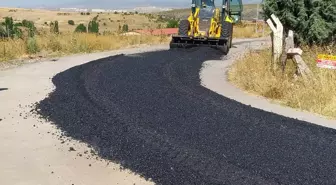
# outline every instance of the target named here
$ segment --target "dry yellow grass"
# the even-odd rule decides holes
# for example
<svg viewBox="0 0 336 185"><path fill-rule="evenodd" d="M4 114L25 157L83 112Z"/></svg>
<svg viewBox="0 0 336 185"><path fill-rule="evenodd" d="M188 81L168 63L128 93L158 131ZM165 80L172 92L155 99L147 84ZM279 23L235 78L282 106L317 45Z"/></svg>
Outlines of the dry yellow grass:
<svg viewBox="0 0 336 185"><path fill-rule="evenodd" d="M38 10L28 9L20 9L0 8L0 17L4 17L8 16L13 18L16 22L20 22L25 19L34 22L37 28L40 33L33 39L26 39L22 40L18 39L0 39L0 62L6 61L19 58L34 57L34 54L45 56L56 55L63 55L77 53L111 50L142 44L150 44L167 43L171 39L167 36L148 36L144 35L140 36L122 36L115 34L104 34L97 36L93 34L73 33L76 26L80 23L88 24L88 22L98 13L91 13L91 15L82 15L78 12L73 12L68 15L59 15L59 11ZM133 15L126 15L110 13L99 14L98 20L100 23L100 32L108 31L108 33L115 33L118 31L119 25L128 24L130 29L144 29L155 28L161 23L156 23L155 18L149 18L148 16L135 14ZM234 27L234 38L249 38L262 36L262 33L255 33L255 25L246 23L245 22ZM49 33L49 26L44 23L57 20L59 23L59 28L62 33L58 35ZM68 24L68 20L74 20L76 25L73 26ZM267 35L267 30L265 32Z"/></svg>
<svg viewBox="0 0 336 185"><path fill-rule="evenodd" d="M293 75L295 70L293 63L289 59L285 74L280 71L272 72L270 64L271 54L269 49L259 52L251 52L235 63L229 71L229 80L242 89L257 95L260 95L284 105L322 115L331 118L336 118L336 71L329 69L321 69L316 66L316 59L318 54L336 54L336 48L320 48L316 47L312 48L304 48L304 55L303 57L312 71L315 78L306 81L301 78L295 79Z"/></svg>
<svg viewBox="0 0 336 185"><path fill-rule="evenodd" d="M32 9L12 8L0 8L0 17L12 17L16 22L20 22L24 19L29 20L34 22L36 27L40 29L43 28L48 28L50 27L44 23L50 24L51 21L58 21L59 25L60 31L64 32L69 31L74 31L77 25L81 24L88 25L89 21L99 14L97 13L92 13L89 15L83 15L79 12L65 12L45 10ZM147 16L138 14L130 15L126 15L110 13L100 13L98 19L100 26L100 32L109 31L113 32L118 31L120 25L128 24L130 30L134 29L153 28L157 28L159 24L164 24L161 26L165 26L164 23L156 23L154 18L151 19ZM72 20L76 23L73 26L68 24L68 20ZM69 13L69 15L59 15L59 13ZM10 11L11 10L16 10L16 12Z"/></svg>
<svg viewBox="0 0 336 185"><path fill-rule="evenodd" d="M256 27L255 23L250 23L246 21L245 21L240 24L238 24L234 26L233 37L236 38L255 38L259 37L268 36L270 32L270 28L265 24L264 23L264 28L262 23L258 23L257 26L258 33L257 31L256 33ZM263 28L264 29L264 33L263 30Z"/></svg>
<svg viewBox="0 0 336 185"><path fill-rule="evenodd" d="M63 55L77 53L86 53L98 51L113 50L141 44L151 44L168 43L169 39L167 36L147 36L143 35L137 36L123 36L114 34L104 35L97 36L93 34L79 33L66 33L58 35L56 34L50 34L45 34L36 36L35 39L24 40L18 39L8 39L0 40L0 62L18 58L37 55L43 53L49 55ZM36 52L38 54L33 54Z"/></svg>

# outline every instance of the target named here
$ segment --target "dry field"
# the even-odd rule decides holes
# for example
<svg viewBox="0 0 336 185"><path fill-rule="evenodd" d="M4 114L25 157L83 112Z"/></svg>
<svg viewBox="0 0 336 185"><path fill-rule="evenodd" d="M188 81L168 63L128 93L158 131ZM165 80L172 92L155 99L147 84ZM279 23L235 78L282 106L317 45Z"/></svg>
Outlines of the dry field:
<svg viewBox="0 0 336 185"><path fill-rule="evenodd" d="M329 54L336 55L336 47L328 47L324 48L318 47L309 48L304 48L304 53L303 57L307 64L313 72L314 77L308 80L304 80L301 78L294 78L295 66L289 59L284 76L280 70L273 74L271 68L271 54L270 49L259 52L251 52L235 63L232 67L229 73L229 80L242 89L251 93L265 97L278 103L298 109L311 112L331 118L336 118L336 87L335 83L336 79L336 71L331 69L323 69L316 66L317 54Z"/></svg>
<svg viewBox="0 0 336 185"><path fill-rule="evenodd" d="M136 36L122 36L113 34L97 36L94 34L72 33L65 33L57 35L55 34L48 34L39 35L34 39L23 40L19 39L13 39L0 40L0 63L6 61L14 59L37 58L41 57L56 56L60 56L77 53L88 53L101 51L114 50L129 47L142 45L147 44L157 44L168 43L169 39L167 36L148 36L144 35Z"/></svg>
<svg viewBox="0 0 336 185"><path fill-rule="evenodd" d="M64 12L43 10L19 9L1 8L0 9L0 22L4 22L1 18L8 17L12 17L16 23L24 20L33 21L39 33L32 39L0 39L0 64L15 59L20 59L53 56L58 56L76 53L85 53L117 49L144 44L167 44L171 38L163 35L161 36L142 35L136 36L121 36L116 33L121 25L128 24L129 30L136 29L143 29L156 28L160 25L165 26L167 22L156 22L158 18L154 15L151 16L142 14L124 15L120 13L92 13L89 15L82 15L78 12ZM255 33L255 25L247 22L234 26L234 38L250 38L263 36L263 32ZM98 36L92 34L80 33L74 33L76 26L81 23L87 25L92 18L99 15L98 19L99 23L99 32L108 34L102 34ZM56 34L50 33L49 26L49 22L58 20L59 26L60 34ZM68 20L73 20L76 25L69 25ZM268 29L266 29L264 34L268 34ZM263 27L259 24L259 31Z"/></svg>
<svg viewBox="0 0 336 185"><path fill-rule="evenodd" d="M33 21L39 33L35 37L34 39L0 39L0 63L6 61L14 59L50 56L57 56L75 53L85 53L98 51L113 50L143 44L151 44L168 43L169 39L167 36L150 36L146 35L134 36L123 36L116 34L120 27L127 23L129 30L136 29L142 29L157 28L160 23L156 23L156 18L145 15L135 14L129 15L110 13L90 13L90 15L83 15L79 12L65 12L45 10L25 9L0 8L0 22L3 22L2 18L7 17L12 17L15 22L21 22L24 20ZM97 36L93 34L79 33L74 33L76 26L81 23L86 25L98 14L99 28L100 33L108 33ZM54 34L49 31L49 25L51 21L58 21L59 25L60 34ZM73 20L76 25L69 25L68 20Z"/></svg>
<svg viewBox="0 0 336 185"><path fill-rule="evenodd" d="M138 14L130 15L124 15L120 13L116 14L112 13L90 13L90 15L83 15L79 12L65 12L45 10L26 9L0 8L0 17L13 17L13 19L20 22L25 19L34 22L37 28L48 28L50 27L44 23L48 24L52 21L58 21L59 25L60 31L71 31L75 30L76 26L81 23L87 25L92 18L99 15L98 19L100 26L100 31L112 31L110 32L118 31L119 25L129 24L129 30L136 29L153 28L157 28L160 23L155 22L156 18L151 19L147 16ZM69 25L67 21L72 20L75 22L75 25ZM69 13L65 15L63 13Z"/></svg>

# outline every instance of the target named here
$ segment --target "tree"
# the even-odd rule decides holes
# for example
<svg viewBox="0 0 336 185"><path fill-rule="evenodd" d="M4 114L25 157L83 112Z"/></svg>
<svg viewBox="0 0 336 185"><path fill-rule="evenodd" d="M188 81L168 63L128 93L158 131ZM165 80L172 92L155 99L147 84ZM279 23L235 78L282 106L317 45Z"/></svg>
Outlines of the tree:
<svg viewBox="0 0 336 185"><path fill-rule="evenodd" d="M128 24L124 24L122 28L122 32L128 32L129 30Z"/></svg>
<svg viewBox="0 0 336 185"><path fill-rule="evenodd" d="M83 33L86 33L87 32L87 28L84 24L80 24L76 27L75 32Z"/></svg>
<svg viewBox="0 0 336 185"><path fill-rule="evenodd" d="M75 25L75 22L72 20L68 20L68 24L71 25Z"/></svg>
<svg viewBox="0 0 336 185"><path fill-rule="evenodd" d="M268 19L273 13L277 16L283 24L285 33L287 34L289 29L295 31L295 39L298 44L317 44L322 45L331 43L336 34L336 1L326 0L298 0L284 1L264 0L263 11L264 11L265 19Z"/></svg>
<svg viewBox="0 0 336 185"><path fill-rule="evenodd" d="M0 28L0 36L3 37L8 37L13 38L15 35L15 31L19 31L15 29L18 28L15 25L13 21L12 17L5 17L5 22L1 23Z"/></svg>
<svg viewBox="0 0 336 185"><path fill-rule="evenodd" d="M91 33L99 33L99 23L97 22L98 16L94 17L89 23L88 28L88 32Z"/></svg>

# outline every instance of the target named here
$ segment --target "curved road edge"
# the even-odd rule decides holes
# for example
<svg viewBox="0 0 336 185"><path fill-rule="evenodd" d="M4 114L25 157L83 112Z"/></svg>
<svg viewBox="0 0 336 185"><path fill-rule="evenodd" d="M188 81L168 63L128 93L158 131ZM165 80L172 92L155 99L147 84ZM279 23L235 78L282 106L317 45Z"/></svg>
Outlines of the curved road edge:
<svg viewBox="0 0 336 185"><path fill-rule="evenodd" d="M70 68L90 62L97 59L104 58L120 54L133 54L168 49L167 45L156 45L152 46L86 54L80 54L62 57L55 61L48 60L39 62L27 63L16 67L5 69L0 71L0 143L1 147L0 153L0 184L16 184L23 182L28 185L39 184L48 184L52 185L67 184L106 184L110 183L130 185L137 184L148 185L154 183L128 170L120 170L120 165L98 158L91 152L91 148L85 144L64 136L60 130L48 122L31 113L33 104L46 98L55 88L52 79L55 75Z"/></svg>
<svg viewBox="0 0 336 185"><path fill-rule="evenodd" d="M201 85L216 93L246 105L269 112L288 117L308 122L325 127L336 129L336 120L331 120L319 115L314 114L309 112L303 111L273 103L269 100L264 97L259 96L248 93L237 87L228 80L227 73L230 69L230 66L249 49L255 50L260 49L271 42L266 38L262 38L260 39L238 40L234 40L233 44L237 48L232 48L229 55L225 57L225 61L217 60L205 61L200 71L200 75Z"/></svg>

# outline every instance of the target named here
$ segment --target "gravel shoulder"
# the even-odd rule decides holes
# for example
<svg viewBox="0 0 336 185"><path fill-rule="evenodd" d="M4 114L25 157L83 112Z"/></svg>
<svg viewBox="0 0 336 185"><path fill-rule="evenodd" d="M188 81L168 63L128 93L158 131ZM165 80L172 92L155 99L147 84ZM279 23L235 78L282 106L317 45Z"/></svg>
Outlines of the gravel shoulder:
<svg viewBox="0 0 336 185"><path fill-rule="evenodd" d="M66 137L54 126L34 116L30 113L32 104L45 98L55 88L51 81L52 77L56 74L72 67L86 63L90 61L121 53L138 53L164 48L166 46L155 46L136 49L129 49L110 52L96 53L84 55L77 55L69 57L63 57L56 61L49 61L26 64L15 68L0 71L0 141L1 145L0 156L0 184L25 184L29 185L44 184L54 185L67 184L93 184L97 185L102 184L123 184L127 185L154 184L127 170L121 171L119 165L97 158L92 154L91 149L86 145L70 139Z"/></svg>
<svg viewBox="0 0 336 185"><path fill-rule="evenodd" d="M247 47L239 47L239 49L233 48L231 51L231 55L225 58L225 61L219 60L213 60L204 62L202 68L200 72L201 82L203 86L221 95L239 102L243 104L269 112L300 120L308 122L330 128L336 129L336 120L327 119L325 117L308 112L295 109L277 104L263 97L250 94L250 93L245 92L227 80L227 73L231 65L236 61L237 57L242 56L244 52L248 49L253 49L251 50L259 49L264 46L270 43L268 39L261 39L257 40L254 40L247 45ZM266 44L259 45L264 42Z"/></svg>

